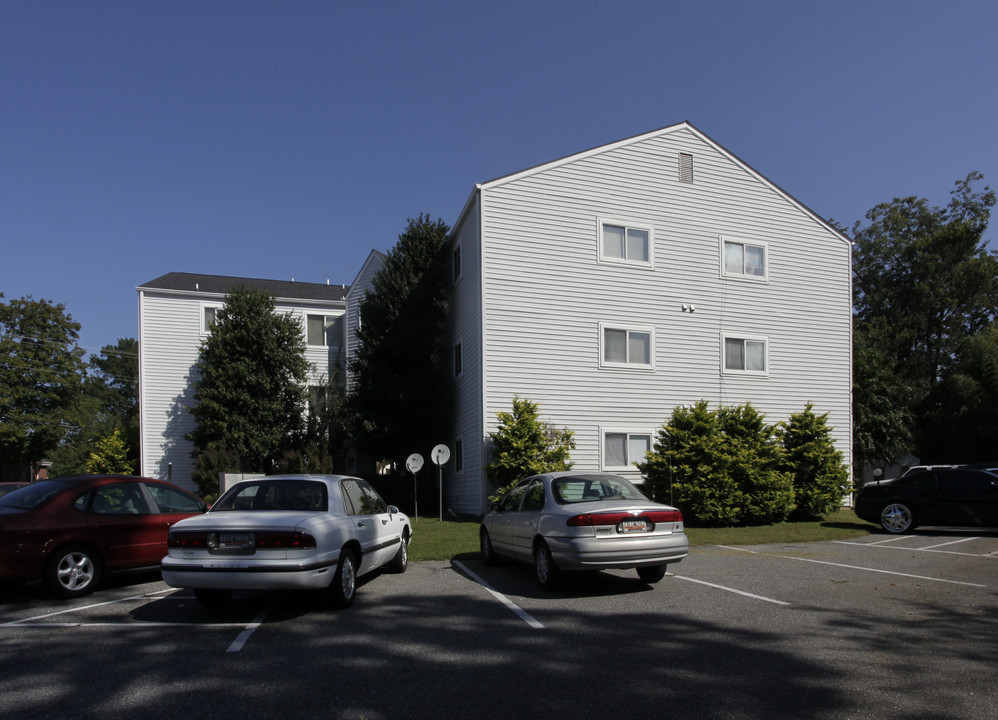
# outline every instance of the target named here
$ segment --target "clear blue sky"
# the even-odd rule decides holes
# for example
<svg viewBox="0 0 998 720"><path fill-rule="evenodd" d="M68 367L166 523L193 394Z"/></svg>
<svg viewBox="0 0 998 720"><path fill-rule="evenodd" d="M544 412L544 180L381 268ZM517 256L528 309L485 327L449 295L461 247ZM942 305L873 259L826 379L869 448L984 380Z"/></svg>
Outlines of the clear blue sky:
<svg viewBox="0 0 998 720"><path fill-rule="evenodd" d="M913 194L945 206L954 182L977 169L998 186L998 2L986 1L697 2L606 0L329 2L198 1L46 2L0 0L0 289L8 300L28 295L61 303L82 327L80 344L89 352L137 333L137 286L172 271L350 284L371 249L390 250L409 218L424 212L452 224L476 183L686 119L821 215L851 225L877 203Z"/></svg>

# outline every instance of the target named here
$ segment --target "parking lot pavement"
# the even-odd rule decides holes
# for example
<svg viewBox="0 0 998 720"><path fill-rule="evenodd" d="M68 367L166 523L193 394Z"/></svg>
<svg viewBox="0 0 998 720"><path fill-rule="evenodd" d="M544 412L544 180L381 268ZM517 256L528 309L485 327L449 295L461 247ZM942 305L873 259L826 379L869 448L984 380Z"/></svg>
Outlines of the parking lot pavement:
<svg viewBox="0 0 998 720"><path fill-rule="evenodd" d="M430 718L570 715L585 718L620 713L701 715L726 718L775 717L852 718L991 718L998 695L993 669L998 661L998 534L926 532L899 538L875 535L848 542L731 547L698 547L654 588L639 581L634 570L573 576L559 593L539 591L528 566L485 567L472 555L447 562L413 563L405 575L381 574L365 578L352 608L333 613L311 593L239 595L225 611L206 612L187 591L171 590L155 577L120 583L68 604L54 599L38 584L0 593L0 686L5 718L99 718L262 715L293 712L298 717Z"/></svg>

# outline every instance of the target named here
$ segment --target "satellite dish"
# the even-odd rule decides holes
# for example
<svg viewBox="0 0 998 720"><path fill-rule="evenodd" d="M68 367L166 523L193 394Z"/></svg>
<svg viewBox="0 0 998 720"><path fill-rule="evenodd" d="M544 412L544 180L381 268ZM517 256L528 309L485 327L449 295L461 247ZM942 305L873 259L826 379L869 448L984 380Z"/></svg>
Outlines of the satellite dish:
<svg viewBox="0 0 998 720"><path fill-rule="evenodd" d="M440 444L432 448L431 455L432 461L439 466L446 464L450 457L450 450L446 445Z"/></svg>
<svg viewBox="0 0 998 720"><path fill-rule="evenodd" d="M406 459L406 468L413 474L417 473L422 467L424 463L423 457L417 453L413 453Z"/></svg>

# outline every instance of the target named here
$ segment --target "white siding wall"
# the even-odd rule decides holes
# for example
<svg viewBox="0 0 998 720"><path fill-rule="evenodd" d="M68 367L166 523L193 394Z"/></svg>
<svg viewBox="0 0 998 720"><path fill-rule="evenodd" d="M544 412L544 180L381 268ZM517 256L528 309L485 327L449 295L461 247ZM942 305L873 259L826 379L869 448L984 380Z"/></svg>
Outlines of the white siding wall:
<svg viewBox="0 0 998 720"><path fill-rule="evenodd" d="M370 254L360 272L351 285L346 297L346 367L348 368L349 361L356 352L359 342L357 334L360 323L360 305L368 291L373 287L372 282L375 275L384 265L383 255L375 251ZM345 384L348 391L352 388L352 379L348 370L345 375Z"/></svg>
<svg viewBox="0 0 998 720"><path fill-rule="evenodd" d="M460 226L456 228L450 250L461 247L461 277L452 283L451 349L460 340L462 348L462 373L454 379L453 434L445 441L451 449L453 459L445 469L446 507L462 512L475 514L484 512L487 494L484 475L485 457L485 441L482 396L482 390L481 273L481 260L478 206L477 196ZM456 446L459 439L462 447L461 470L457 470Z"/></svg>
<svg viewBox="0 0 998 720"><path fill-rule="evenodd" d="M164 480L171 476L174 483L193 490L195 486L191 478L194 462L191 456L192 444L183 437L194 429L194 419L187 409L193 404L193 384L197 378L195 366L204 336L201 331L203 306L208 305L222 307L225 296L202 293L181 293L142 288L139 292L140 389L140 463L142 475ZM335 316L344 314L344 303L307 304L278 299L275 306L279 312L290 313L300 320L305 335L305 314ZM315 366L309 384L328 378L331 365L342 361L343 349L334 347L306 347L306 359Z"/></svg>
<svg viewBox="0 0 998 720"><path fill-rule="evenodd" d="M484 306L484 435L496 428L496 412L510 409L515 394L539 403L543 419L574 430L577 446L571 455L578 469L601 469L600 429L655 433L676 405L704 400L731 405L750 402L774 423L812 402L817 413L828 412L837 446L851 462L851 308L849 243L785 196L689 129L684 128L486 185L481 194ZM598 262L597 217L628 221L654 228L654 268L650 270ZM654 328L654 371L600 368L599 322ZM766 284L720 278L720 237L724 235L768 243L769 278ZM721 333L767 336L769 369L767 378L721 374ZM678 182L678 153L694 154L694 184ZM683 304L696 306L696 312L683 312Z"/></svg>

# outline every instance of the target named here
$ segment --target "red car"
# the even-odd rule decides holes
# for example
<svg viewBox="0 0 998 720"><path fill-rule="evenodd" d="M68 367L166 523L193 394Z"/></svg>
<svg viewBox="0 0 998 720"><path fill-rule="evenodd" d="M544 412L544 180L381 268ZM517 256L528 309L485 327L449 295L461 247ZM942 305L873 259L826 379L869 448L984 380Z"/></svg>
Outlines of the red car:
<svg viewBox="0 0 998 720"><path fill-rule="evenodd" d="M82 476L38 481L0 497L0 581L11 584L40 577L57 596L68 598L89 594L98 586L103 575L120 571L157 568L166 554L169 528L181 519L205 512L207 505L196 496L170 483L133 476Z"/></svg>

